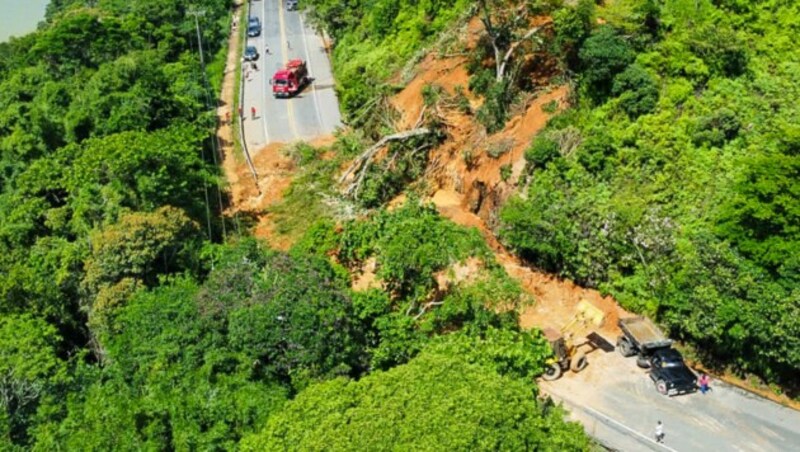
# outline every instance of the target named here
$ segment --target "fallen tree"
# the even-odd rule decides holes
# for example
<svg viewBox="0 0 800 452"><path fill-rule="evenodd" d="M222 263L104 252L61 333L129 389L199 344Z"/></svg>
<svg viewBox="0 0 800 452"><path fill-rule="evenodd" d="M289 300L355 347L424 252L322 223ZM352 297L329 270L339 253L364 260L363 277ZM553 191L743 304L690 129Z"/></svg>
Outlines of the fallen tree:
<svg viewBox="0 0 800 452"><path fill-rule="evenodd" d="M391 142L396 141L404 141L412 138L431 134L432 130L426 127L416 127L416 128L386 136L371 146L365 151L357 157L339 179L340 184L344 183L350 176L357 172L359 173L350 184L344 189L344 193L349 196L357 197L358 190L363 182L371 161L378 152ZM430 146L429 145L424 145L416 148L412 153Z"/></svg>

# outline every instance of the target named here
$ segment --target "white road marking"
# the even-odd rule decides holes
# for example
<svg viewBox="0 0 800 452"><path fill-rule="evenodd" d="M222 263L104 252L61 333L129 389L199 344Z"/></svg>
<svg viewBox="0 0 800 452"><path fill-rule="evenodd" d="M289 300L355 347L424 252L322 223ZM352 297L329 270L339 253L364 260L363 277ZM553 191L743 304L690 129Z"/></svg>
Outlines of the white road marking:
<svg viewBox="0 0 800 452"><path fill-rule="evenodd" d="M586 405L577 405L573 402L549 389L547 393L569 403L570 404L588 412L594 416L601 418L623 429L633 435L645 441L650 444L660 447L664 450L671 452L678 452L677 450L665 445L665 444L656 442L655 440L620 422Z"/></svg>
<svg viewBox="0 0 800 452"><path fill-rule="evenodd" d="M280 29L283 53L283 62L285 66L288 61L288 41L286 36L284 12L283 7L280 0L278 0L278 5ZM286 103L288 111L290 124L295 140L299 140L296 124L296 120L292 103L291 98L287 98Z"/></svg>
<svg viewBox="0 0 800 452"><path fill-rule="evenodd" d="M266 82L265 78L267 75L266 58L267 60L266 47L266 32L262 29L261 35L263 42L259 42L259 48L265 49L264 53L264 57L262 61L262 69L263 73L262 80L262 87L266 87ZM262 120L265 137L265 143L270 143L267 120L266 109L266 89L264 89L264 110L262 113ZM266 28L266 3L265 0L262 4L262 27Z"/></svg>
<svg viewBox="0 0 800 452"><path fill-rule="evenodd" d="M311 62L311 58L306 37L306 30L305 25L303 19L303 15L304 14L300 13L299 18L301 26L302 32L302 38L306 56L307 63L308 67L312 67ZM312 91L319 127L320 134L324 130L324 126L321 115L321 110L318 95L315 89L312 89Z"/></svg>

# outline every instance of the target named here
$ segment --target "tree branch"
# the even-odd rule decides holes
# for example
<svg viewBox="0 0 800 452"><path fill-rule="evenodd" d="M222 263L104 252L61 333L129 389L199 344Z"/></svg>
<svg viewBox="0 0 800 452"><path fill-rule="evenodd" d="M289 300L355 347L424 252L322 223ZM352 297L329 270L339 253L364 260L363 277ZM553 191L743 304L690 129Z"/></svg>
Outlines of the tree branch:
<svg viewBox="0 0 800 452"><path fill-rule="evenodd" d="M530 29L519 39L515 41L510 45L503 58L499 66L497 74L497 82L502 81L505 75L506 67L510 59L514 52L518 47L521 43L528 39L541 29L541 27L535 27Z"/></svg>
<svg viewBox="0 0 800 452"><path fill-rule="evenodd" d="M418 313L414 318L415 322L417 320L428 311L431 307L443 305L444 303L443 301L440 301L436 302L430 302L426 304L421 307L419 312Z"/></svg>
<svg viewBox="0 0 800 452"><path fill-rule="evenodd" d="M388 143L392 141L400 141L415 137L430 134L431 130L424 127L419 127L414 129L398 133L384 137L361 154L354 161L340 178L339 183L343 183L349 176L360 169L360 173L356 181L345 190L345 193L349 195L357 192L360 185L363 181L369 163L376 153Z"/></svg>

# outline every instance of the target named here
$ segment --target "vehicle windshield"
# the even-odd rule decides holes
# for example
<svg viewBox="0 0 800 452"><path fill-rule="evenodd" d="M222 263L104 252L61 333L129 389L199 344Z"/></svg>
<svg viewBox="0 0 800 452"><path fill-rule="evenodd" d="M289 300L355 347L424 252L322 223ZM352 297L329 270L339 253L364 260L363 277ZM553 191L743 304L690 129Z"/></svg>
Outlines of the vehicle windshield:
<svg viewBox="0 0 800 452"><path fill-rule="evenodd" d="M664 368L673 368L680 367L683 363L680 361L661 361L661 367Z"/></svg>
<svg viewBox="0 0 800 452"><path fill-rule="evenodd" d="M288 84L288 81L284 79L276 79L274 82L275 85L283 86Z"/></svg>
<svg viewBox="0 0 800 452"><path fill-rule="evenodd" d="M658 358L660 362L659 367L664 368L671 368L680 367L684 365L682 357L679 353L673 350L669 350L666 352L661 354Z"/></svg>

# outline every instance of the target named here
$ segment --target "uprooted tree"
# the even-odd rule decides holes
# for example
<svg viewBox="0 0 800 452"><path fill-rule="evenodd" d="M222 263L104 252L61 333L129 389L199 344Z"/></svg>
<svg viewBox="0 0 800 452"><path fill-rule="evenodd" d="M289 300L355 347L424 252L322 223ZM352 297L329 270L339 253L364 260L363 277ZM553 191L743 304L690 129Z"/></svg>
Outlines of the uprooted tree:
<svg viewBox="0 0 800 452"><path fill-rule="evenodd" d="M447 122L444 111L451 106L446 99L438 98L430 104L423 106L415 123L409 129L383 136L354 159L338 180L344 195L356 201L364 207L376 207L399 193L405 185L419 177L424 170L427 163L427 151L436 146L446 135ZM387 151L384 157L381 151Z"/></svg>
<svg viewBox="0 0 800 452"><path fill-rule="evenodd" d="M505 125L510 105L517 99L519 76L526 66L525 62L542 47L544 40L543 32L552 23L548 20L541 21L536 18L547 13L547 7L527 1L521 2L506 0L477 0L477 14L483 25L484 30L471 63L469 89L474 93L484 96L485 101L477 111L477 119L491 133L498 131Z"/></svg>
<svg viewBox="0 0 800 452"><path fill-rule="evenodd" d="M538 44L539 40L535 35L541 30L542 26L531 26L533 13L533 9L525 2L520 2L508 0L478 0L478 6L480 19L484 26L485 31L494 54L495 74L495 80L499 83L513 76L513 72L509 68L516 53L522 49L522 45L527 42Z"/></svg>

